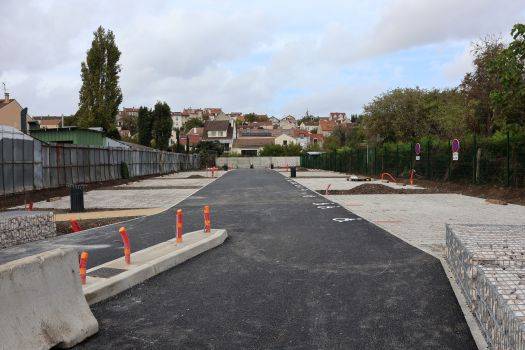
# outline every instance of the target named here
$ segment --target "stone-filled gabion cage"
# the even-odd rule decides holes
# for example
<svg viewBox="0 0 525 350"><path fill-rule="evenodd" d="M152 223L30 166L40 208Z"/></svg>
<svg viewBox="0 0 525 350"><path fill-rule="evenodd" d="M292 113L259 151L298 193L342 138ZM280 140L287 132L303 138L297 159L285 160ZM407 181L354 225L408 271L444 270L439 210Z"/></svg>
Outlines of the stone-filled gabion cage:
<svg viewBox="0 0 525 350"><path fill-rule="evenodd" d="M29 242L53 237L56 236L56 225L53 213L44 211L8 211L4 212L0 212L0 248L4 248Z"/></svg>
<svg viewBox="0 0 525 350"><path fill-rule="evenodd" d="M493 349L511 350L512 349L525 350L525 225L446 225L446 232L447 260L452 271L480 325L486 339Z"/></svg>

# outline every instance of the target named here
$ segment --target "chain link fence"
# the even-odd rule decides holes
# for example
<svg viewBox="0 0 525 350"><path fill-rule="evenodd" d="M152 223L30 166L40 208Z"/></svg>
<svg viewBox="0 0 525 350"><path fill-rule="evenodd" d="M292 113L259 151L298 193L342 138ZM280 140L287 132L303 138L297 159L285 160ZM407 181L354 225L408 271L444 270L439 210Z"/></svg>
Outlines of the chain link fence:
<svg viewBox="0 0 525 350"><path fill-rule="evenodd" d="M525 139L522 135L514 136L509 132L498 137L480 138L475 135L462 138L458 160L453 160L451 141L447 140L433 140L429 139L420 141L421 151L418 157L415 152L415 143L409 143L385 144L376 146L364 144L352 149L342 149L335 152L329 152L316 155L302 155L301 160L301 167L373 176L378 176L383 173L389 173L396 177L408 178L411 169L415 170L416 177L439 181L457 181L478 184L490 184L517 187L525 187Z"/></svg>

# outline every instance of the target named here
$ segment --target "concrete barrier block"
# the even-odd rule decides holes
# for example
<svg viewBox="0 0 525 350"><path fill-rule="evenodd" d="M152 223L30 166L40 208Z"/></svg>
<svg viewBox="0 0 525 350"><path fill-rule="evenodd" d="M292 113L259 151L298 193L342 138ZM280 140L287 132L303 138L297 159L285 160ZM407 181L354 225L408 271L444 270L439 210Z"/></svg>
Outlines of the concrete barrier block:
<svg viewBox="0 0 525 350"><path fill-rule="evenodd" d="M98 323L90 310L83 293L79 278L78 259L76 251L71 249L57 249L0 265L0 349L48 349L54 346L65 348L72 347L98 331Z"/></svg>

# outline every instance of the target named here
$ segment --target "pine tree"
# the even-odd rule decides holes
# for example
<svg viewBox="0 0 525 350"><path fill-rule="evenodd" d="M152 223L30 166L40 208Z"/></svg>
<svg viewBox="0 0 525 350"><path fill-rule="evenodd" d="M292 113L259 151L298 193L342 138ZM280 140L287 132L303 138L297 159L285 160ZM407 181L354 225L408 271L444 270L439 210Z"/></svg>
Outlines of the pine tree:
<svg viewBox="0 0 525 350"><path fill-rule="evenodd" d="M152 134L154 141L155 147L162 150L167 150L169 145L169 141L172 135L173 123L171 116L171 111L169 106L166 102L162 102L158 101L155 105L152 114L152 123L153 127Z"/></svg>
<svg viewBox="0 0 525 350"><path fill-rule="evenodd" d="M104 131L110 134L114 134L116 130L116 118L119 106L122 101L122 94L119 84L119 75L121 68L118 62L120 57L121 53L115 43L115 37L111 30L105 30L101 25L94 33L94 37L91 47L87 52L86 61L81 63L81 72L82 84L79 94L79 108L76 115L78 119L79 126L86 127L102 127Z"/></svg>
<svg viewBox="0 0 525 350"><path fill-rule="evenodd" d="M138 114L137 126L138 130L138 140L139 144L146 146L151 146L152 136L152 112L146 107L140 107Z"/></svg>

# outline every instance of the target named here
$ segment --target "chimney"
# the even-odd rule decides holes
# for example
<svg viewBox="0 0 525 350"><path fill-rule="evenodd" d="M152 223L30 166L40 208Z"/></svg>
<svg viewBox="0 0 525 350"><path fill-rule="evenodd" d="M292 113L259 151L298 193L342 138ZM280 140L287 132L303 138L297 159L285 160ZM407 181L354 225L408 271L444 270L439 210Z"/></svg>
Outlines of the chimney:
<svg viewBox="0 0 525 350"><path fill-rule="evenodd" d="M5 91L4 96L5 103L9 103L10 97L9 99L9 94L10 93L6 92Z"/></svg>

